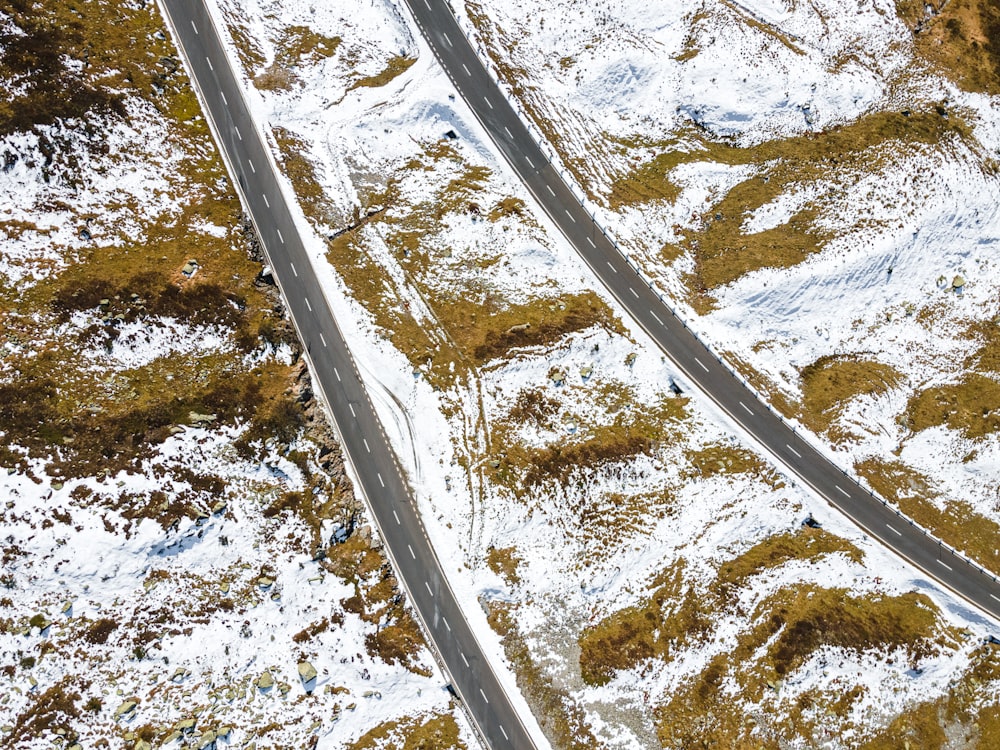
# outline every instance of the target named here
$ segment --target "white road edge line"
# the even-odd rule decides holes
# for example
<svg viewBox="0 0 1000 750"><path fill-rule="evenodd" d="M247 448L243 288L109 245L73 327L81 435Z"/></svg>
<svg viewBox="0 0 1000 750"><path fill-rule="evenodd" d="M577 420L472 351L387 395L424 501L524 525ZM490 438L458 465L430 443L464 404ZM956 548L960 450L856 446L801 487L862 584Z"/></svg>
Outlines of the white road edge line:
<svg viewBox="0 0 1000 750"><path fill-rule="evenodd" d="M741 401L739 401L739 405L748 413L752 415L753 415L753 411L748 407Z"/></svg>
<svg viewBox="0 0 1000 750"><path fill-rule="evenodd" d="M799 458L801 459L802 455L788 444L786 444L786 448L794 454Z"/></svg>
<svg viewBox="0 0 1000 750"><path fill-rule="evenodd" d="M937 559L937 562L944 567L949 570L953 570L953 568L944 562L940 559Z"/></svg>
<svg viewBox="0 0 1000 750"><path fill-rule="evenodd" d="M834 485L836 490L837 490L846 497L850 498L851 496L850 494L843 489L838 485Z"/></svg>
<svg viewBox="0 0 1000 750"><path fill-rule="evenodd" d="M892 526L890 524L886 523L887 528L888 528L897 535L902 536L902 533Z"/></svg>

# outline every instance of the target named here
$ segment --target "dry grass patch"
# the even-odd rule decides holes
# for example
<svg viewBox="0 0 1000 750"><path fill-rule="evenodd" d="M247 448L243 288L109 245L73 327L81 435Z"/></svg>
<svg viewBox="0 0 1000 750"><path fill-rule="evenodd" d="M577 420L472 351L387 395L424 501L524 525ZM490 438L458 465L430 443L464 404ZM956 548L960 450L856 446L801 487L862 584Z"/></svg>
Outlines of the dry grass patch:
<svg viewBox="0 0 1000 750"><path fill-rule="evenodd" d="M1000 546L1000 524L975 512L970 505L959 500L948 500L940 509L933 501L938 495L931 481L900 461L887 461L871 458L855 464L856 472L867 481L877 493L898 507L900 511L950 545L966 554L989 570L1000 574L1000 557L996 552Z"/></svg>
<svg viewBox="0 0 1000 750"><path fill-rule="evenodd" d="M276 125L272 131L280 156L280 167L293 186L305 213L317 226L321 232L343 220L326 194L321 183L321 176L315 164L306 156L307 146L303 139L285 128Z"/></svg>
<svg viewBox="0 0 1000 750"><path fill-rule="evenodd" d="M773 469L760 459L756 453L745 449L721 444L713 444L695 450L689 449L685 451L686 459L696 471L695 476L705 478L718 475L741 474L750 474L765 481L773 487L779 482L778 476Z"/></svg>
<svg viewBox="0 0 1000 750"><path fill-rule="evenodd" d="M466 747L459 737L459 728L452 714L441 714L429 717L409 717L384 723L370 730L348 746L348 750L439 750L462 750Z"/></svg>
<svg viewBox="0 0 1000 750"><path fill-rule="evenodd" d="M515 547L499 548L491 546L488 551L487 564L494 573L505 578L510 585L515 586L519 585L521 580L518 574L518 568L522 561L518 555Z"/></svg>
<svg viewBox="0 0 1000 750"><path fill-rule="evenodd" d="M394 56L388 60L384 69L377 74L358 78L348 86L348 91L360 88L378 88L386 85L405 72L416 62L416 58L401 56Z"/></svg>
<svg viewBox="0 0 1000 750"><path fill-rule="evenodd" d="M800 373L803 396L803 421L813 430L821 432L827 429L843 407L853 399L863 395L879 395L897 386L902 378L899 372L889 365L863 358L859 355L831 355L822 357L801 369Z"/></svg>
<svg viewBox="0 0 1000 750"><path fill-rule="evenodd" d="M965 89L995 95L1000 93L1000 6L994 0L954 0L950 3L939 0L928 4L919 0L896 0L897 14L913 32L917 51Z"/></svg>
<svg viewBox="0 0 1000 750"><path fill-rule="evenodd" d="M935 426L946 425L951 429L959 431L967 438L975 440L1000 432L1000 382L993 377L972 372L965 374L959 382L924 390L911 397L906 412L909 427L916 432Z"/></svg>

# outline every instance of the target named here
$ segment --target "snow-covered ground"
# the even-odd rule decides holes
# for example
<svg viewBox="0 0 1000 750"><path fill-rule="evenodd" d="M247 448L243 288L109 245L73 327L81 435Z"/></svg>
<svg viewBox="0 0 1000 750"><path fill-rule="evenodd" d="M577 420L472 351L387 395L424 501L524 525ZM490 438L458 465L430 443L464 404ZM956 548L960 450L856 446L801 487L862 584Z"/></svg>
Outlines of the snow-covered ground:
<svg viewBox="0 0 1000 750"><path fill-rule="evenodd" d="M974 651L994 625L924 580L845 521L759 461L711 405L695 397L676 399L668 387L676 375L640 330L587 326L544 346L516 348L481 366L429 356L426 370L389 342L400 332L384 326L384 310L408 310L446 350L448 327L432 313L448 295L490 295L514 302L598 288L594 280L541 214L501 220L501 228L462 206L445 209L419 239L433 273L414 271L393 232L425 202L437 200L466 167L489 169L471 195L483 210L507 196L532 204L454 92L400 5L377 0L361 15L334 4L319 8L297 0L220 0L219 25L234 32L233 60L252 43L260 58L245 73L251 103L264 125L294 132L339 220L303 214L300 225L312 238L314 263L414 487L438 556L456 563L446 572L485 648L499 663L506 655L485 614L509 607L539 677L528 679L524 663L508 661L536 708L543 691L569 714L583 714L572 730L610 747L656 746L655 709L753 628L769 597L807 583L875 601L920 590L935 604L935 645L910 663L891 646L864 651L828 646L817 650L787 679L781 696L738 700L741 712L785 716L795 697L815 687L834 697L859 685L858 697L829 712L818 706L816 720L830 747L843 747L923 701L934 701L965 677ZM696 66L673 65L669 56L684 51L692 11L663 5L510 3L488 8L489 17L530 41L527 65L566 112L577 105L598 123L585 133L622 132L622 121L659 139L695 111L701 123L740 135L748 143L805 126L804 105L815 128L861 113L887 97L884 81L909 63L887 8L861 5L856 22L836 7L822 43L809 44L818 27L801 13L781 16L788 44L746 23L746 11L723 5L724 28L698 27ZM795 534L809 512L861 556L837 553L768 568L745 581L737 603L714 612L710 636L662 661L645 660L599 687L581 680L579 639L587 628L649 598L657 576L676 568L697 593L707 590L722 564L777 534ZM596 445L612 426L658 425L649 448L608 462L580 463L562 477L544 474L529 488L520 483L540 451ZM365 259L373 262L369 284L349 283L351 268L331 266L323 236L343 230L356 212L385 207L384 216L354 230ZM692 164L683 167L681 203L696 205L743 179L728 165ZM748 290L743 301L724 299L703 330L731 350L729 326L752 325L771 308L756 310ZM288 60L288 31L301 25L339 43L334 54ZM410 68L376 86L354 86L361 76L376 76L393 57L417 58ZM288 66L294 84L255 88L251 81L272 64ZM620 222L619 233L672 224L631 208ZM512 415L526 393L547 406L537 423ZM783 220L793 209L779 204L746 219L760 228ZM451 157L427 164L426 153L454 130ZM852 326L848 315L833 321L816 294L814 324ZM516 575L487 563L496 550L508 550ZM708 82L721 75L738 93L736 104ZM817 257L843 275L845 262L828 250ZM438 367L461 373L452 383L432 378ZM390 292L370 297L379 277L391 279ZM861 29L867 33L862 60L852 59ZM383 204L368 197L390 187L397 191ZM836 75L827 72L831 57L846 56ZM566 71L554 63L563 53L576 57ZM997 697L991 682L980 697L984 706ZM768 7L753 12L769 20L780 9ZM758 85L741 84L756 66ZM744 43L735 59L726 44ZM792 199L808 201L812 185ZM971 282L963 305L976 298ZM788 320L799 314L786 299ZM871 315L871 299L856 304Z"/></svg>

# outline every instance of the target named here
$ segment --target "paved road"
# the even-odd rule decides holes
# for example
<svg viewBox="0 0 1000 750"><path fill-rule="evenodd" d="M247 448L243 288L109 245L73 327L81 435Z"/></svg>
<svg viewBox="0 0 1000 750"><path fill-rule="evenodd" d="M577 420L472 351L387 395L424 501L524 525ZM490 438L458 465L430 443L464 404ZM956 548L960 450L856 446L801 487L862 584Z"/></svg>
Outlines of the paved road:
<svg viewBox="0 0 1000 750"><path fill-rule="evenodd" d="M202 0L162 0L162 5L198 89L219 146L254 223L297 330L312 362L315 384L331 409L345 452L356 476L356 486L368 503L397 572L460 697L488 745L495 749L536 747L484 656L449 587L414 506L413 496L372 405L310 263L276 177L273 163L254 124L215 28Z"/></svg>
<svg viewBox="0 0 1000 750"><path fill-rule="evenodd" d="M641 278L636 270L603 233L530 135L527 128L487 72L444 0L405 0L418 25L447 74L526 187L613 296L687 377L729 415L738 425L805 483L868 533L934 579L990 615L1000 620L1000 584L994 575L975 567L878 500L796 434L706 349Z"/></svg>

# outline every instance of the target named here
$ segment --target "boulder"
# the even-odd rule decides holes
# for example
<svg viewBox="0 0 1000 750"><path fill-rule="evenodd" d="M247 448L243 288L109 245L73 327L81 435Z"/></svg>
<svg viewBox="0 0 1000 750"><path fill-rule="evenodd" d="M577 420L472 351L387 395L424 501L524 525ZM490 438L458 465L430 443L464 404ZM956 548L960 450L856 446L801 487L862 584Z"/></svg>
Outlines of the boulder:
<svg viewBox="0 0 1000 750"><path fill-rule="evenodd" d="M274 679L270 672L270 671L265 670L256 682L257 687L262 690L267 690L273 687L275 683Z"/></svg>
<svg viewBox="0 0 1000 750"><path fill-rule="evenodd" d="M129 718L135 711L138 705L138 700L130 699L124 702L115 710L114 717L115 719L124 718Z"/></svg>
<svg viewBox="0 0 1000 750"><path fill-rule="evenodd" d="M305 661L298 663L298 671L300 678L304 684L311 682L317 678L318 672L311 663Z"/></svg>

